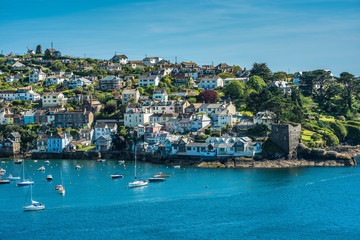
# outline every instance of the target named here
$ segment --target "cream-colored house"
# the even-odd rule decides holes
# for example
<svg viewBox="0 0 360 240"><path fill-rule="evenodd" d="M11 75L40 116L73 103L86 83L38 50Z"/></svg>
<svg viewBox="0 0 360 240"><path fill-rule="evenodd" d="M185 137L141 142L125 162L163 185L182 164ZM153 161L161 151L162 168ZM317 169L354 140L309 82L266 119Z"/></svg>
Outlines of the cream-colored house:
<svg viewBox="0 0 360 240"><path fill-rule="evenodd" d="M42 106L45 107L63 107L67 102L67 97L66 99L62 92L52 92L48 93L44 93L42 97Z"/></svg>

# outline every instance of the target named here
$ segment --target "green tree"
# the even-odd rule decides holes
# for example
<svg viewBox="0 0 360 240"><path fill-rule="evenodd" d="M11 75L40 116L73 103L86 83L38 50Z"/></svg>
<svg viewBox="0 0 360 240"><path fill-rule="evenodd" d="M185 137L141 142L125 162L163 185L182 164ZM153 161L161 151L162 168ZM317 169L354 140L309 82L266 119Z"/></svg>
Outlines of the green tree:
<svg viewBox="0 0 360 240"><path fill-rule="evenodd" d="M246 88L246 87L245 83L241 82L237 80L235 80L225 85L224 92L226 95L230 97L230 98L235 100L243 97L244 96L244 92Z"/></svg>
<svg viewBox="0 0 360 240"><path fill-rule="evenodd" d="M266 83L265 82L261 77L257 76L251 76L249 80L248 82L247 80L247 85L251 87L257 91L259 91L265 87L266 87Z"/></svg>
<svg viewBox="0 0 360 240"><path fill-rule="evenodd" d="M354 80L354 75L351 74L347 72L342 72L340 75L340 79L339 77L338 82L344 86L345 91L344 91L342 96L346 102L349 110L352 110L353 103L353 99L352 101L354 95L359 92L360 88L360 81L358 80Z"/></svg>
<svg viewBox="0 0 360 240"><path fill-rule="evenodd" d="M271 74L271 70L268 67L266 63L254 63L252 69L250 71L252 75L255 75L261 77L266 83L270 82L272 73Z"/></svg>

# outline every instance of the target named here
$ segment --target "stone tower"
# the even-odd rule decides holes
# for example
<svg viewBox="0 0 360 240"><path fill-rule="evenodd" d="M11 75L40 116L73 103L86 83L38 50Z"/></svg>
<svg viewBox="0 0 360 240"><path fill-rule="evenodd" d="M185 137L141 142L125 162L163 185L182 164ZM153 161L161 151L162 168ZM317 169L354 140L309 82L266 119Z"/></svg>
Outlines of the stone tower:
<svg viewBox="0 0 360 240"><path fill-rule="evenodd" d="M300 124L296 125L288 124L273 124L271 128L270 139L282 149L286 154L291 155L292 155L293 151L297 148L300 142L301 136L301 126Z"/></svg>
<svg viewBox="0 0 360 240"><path fill-rule="evenodd" d="M40 45L39 44L36 48L36 54L42 54L42 46Z"/></svg>

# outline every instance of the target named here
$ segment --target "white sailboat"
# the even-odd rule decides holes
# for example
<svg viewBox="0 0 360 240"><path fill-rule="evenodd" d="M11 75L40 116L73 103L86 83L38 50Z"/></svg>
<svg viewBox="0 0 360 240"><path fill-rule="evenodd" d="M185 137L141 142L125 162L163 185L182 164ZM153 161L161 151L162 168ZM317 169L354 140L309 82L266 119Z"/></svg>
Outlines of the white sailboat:
<svg viewBox="0 0 360 240"><path fill-rule="evenodd" d="M25 160L22 165L23 165L23 176L22 181L17 183L17 186L22 186L33 185L34 183L33 181L27 180L25 178Z"/></svg>
<svg viewBox="0 0 360 240"><path fill-rule="evenodd" d="M42 204L38 202L33 200L32 197L32 185L30 185L31 195L31 205L27 206L23 206L24 211L34 211L43 210L45 209L45 205L42 205ZM26 203L26 200L25 201Z"/></svg>
<svg viewBox="0 0 360 240"><path fill-rule="evenodd" d="M134 148L135 154L135 166L134 170L135 174L135 181L133 182L129 182L128 186L129 188L140 187L146 186L148 185L148 181L142 179L138 179L136 176L136 167L137 169L136 160L136 148Z"/></svg>
<svg viewBox="0 0 360 240"><path fill-rule="evenodd" d="M63 195L65 195L65 190L63 186L62 173L61 166L60 168L60 172L61 180L61 184L59 188L56 190L58 190L58 194Z"/></svg>

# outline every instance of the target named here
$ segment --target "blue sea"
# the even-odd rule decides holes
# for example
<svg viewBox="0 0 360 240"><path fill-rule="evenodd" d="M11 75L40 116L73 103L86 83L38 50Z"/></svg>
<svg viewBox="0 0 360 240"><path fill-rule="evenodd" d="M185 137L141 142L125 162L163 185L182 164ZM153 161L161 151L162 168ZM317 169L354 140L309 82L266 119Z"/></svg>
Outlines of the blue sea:
<svg viewBox="0 0 360 240"><path fill-rule="evenodd" d="M116 160L103 163L94 161L52 160L47 165L42 159L36 163L32 160L25 160L26 177L34 179L33 199L46 205L45 211L27 212L22 211L24 203L30 205L29 187L17 187L15 182L0 186L0 240L85 239L218 239L360 239L360 167L340 167L272 169L202 169L190 167L175 169L171 166L139 163L137 170L140 176L148 178L161 171L172 176L164 182L150 184L146 187L128 189L127 184L134 179L134 165L131 161L122 166ZM14 176L18 175L22 166L7 160L1 167ZM60 166L61 166L66 196L60 196L53 190L60 182ZM123 179L111 180L109 174L118 173L125 175ZM53 182L46 182L46 174L53 174ZM45 166L46 172L36 171L40 166ZM77 164L84 166L79 170L74 169Z"/></svg>

